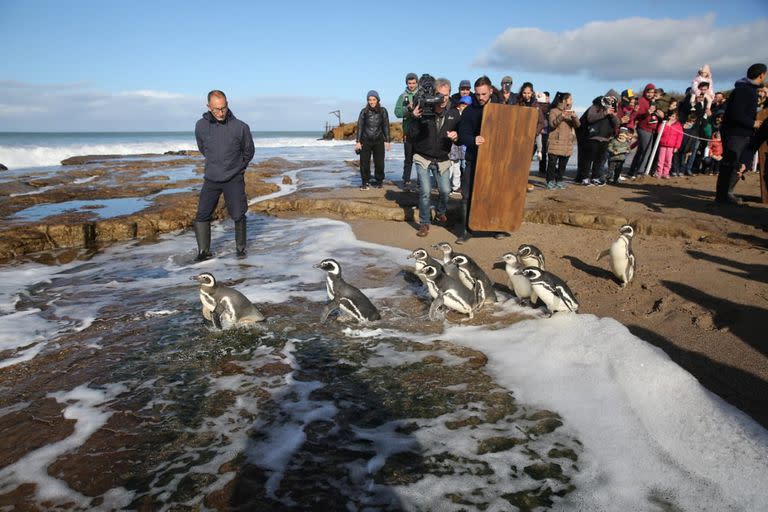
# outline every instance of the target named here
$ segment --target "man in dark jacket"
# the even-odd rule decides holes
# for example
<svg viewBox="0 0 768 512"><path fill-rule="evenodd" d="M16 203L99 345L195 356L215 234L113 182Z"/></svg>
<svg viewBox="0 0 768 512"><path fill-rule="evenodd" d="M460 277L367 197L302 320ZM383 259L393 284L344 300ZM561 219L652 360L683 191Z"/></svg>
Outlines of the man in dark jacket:
<svg viewBox="0 0 768 512"><path fill-rule="evenodd" d="M208 110L196 124L195 132L198 148L205 158L204 182L200 193L195 225L195 231L198 248L197 262L210 258L211 219L221 194L223 193L228 213L235 223L235 232L237 256L241 258L245 256L247 199L245 191L244 173L255 153L254 143L249 126L236 118L228 108L226 95L220 90L214 90L208 93Z"/></svg>
<svg viewBox="0 0 768 512"><path fill-rule="evenodd" d="M452 144L459 137L455 130L461 116L455 108L449 110L451 82L443 78L438 78L435 82L435 91L443 97L443 103L434 107L435 115L424 117L419 107L414 108L412 121L409 126L408 136L411 140L414 148L414 156L420 188L419 209L419 229L416 236L424 237L428 235L430 218L431 173L438 185L439 198L436 209L435 223L444 226L447 222L446 214L448 197L450 192L451 162L449 155Z"/></svg>
<svg viewBox="0 0 768 512"><path fill-rule="evenodd" d="M746 77L737 81L726 105L725 116L721 130L723 142L723 158L717 180L715 202L720 203L740 204L741 200L733 194L733 190L739 179L739 167L743 152L747 147L751 138L759 124L756 120L757 108L757 90L762 87L766 76L766 64L758 63L749 67Z"/></svg>
<svg viewBox="0 0 768 512"><path fill-rule="evenodd" d="M466 243L471 237L467 225L473 182L475 166L478 154L478 146L485 143L484 137L480 136L483 112L485 105L492 102L493 85L487 76L482 76L474 82L476 101L463 112L458 128L459 144L466 146L465 161L466 165L462 175L462 189L463 193L462 206L462 223L460 227L459 236L454 243L461 244Z"/></svg>

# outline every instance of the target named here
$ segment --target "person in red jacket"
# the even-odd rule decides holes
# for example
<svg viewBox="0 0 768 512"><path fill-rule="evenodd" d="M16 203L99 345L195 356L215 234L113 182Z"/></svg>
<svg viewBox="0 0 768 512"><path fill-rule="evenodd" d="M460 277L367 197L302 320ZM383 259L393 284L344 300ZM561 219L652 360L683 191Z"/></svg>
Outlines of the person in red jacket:
<svg viewBox="0 0 768 512"><path fill-rule="evenodd" d="M714 131L710 140L708 148L709 150L709 155L703 159L703 166L704 172L710 175L714 175L719 173L720 163L723 157L723 147L720 132L718 131Z"/></svg>
<svg viewBox="0 0 768 512"><path fill-rule="evenodd" d="M667 123L660 136L658 153L659 152L656 176L663 179L669 179L670 169L674 154L680 149L683 138L683 132L682 127L677 118L678 116L677 111L669 111Z"/></svg>
<svg viewBox="0 0 768 512"><path fill-rule="evenodd" d="M652 151L654 135L656 134L660 120L665 116L662 111L657 109L654 101L656 89L654 84L650 83L644 87L643 95L640 99L634 118L636 129L638 147L635 156L632 161L628 175L633 179L636 175L645 173L648 164L648 160Z"/></svg>

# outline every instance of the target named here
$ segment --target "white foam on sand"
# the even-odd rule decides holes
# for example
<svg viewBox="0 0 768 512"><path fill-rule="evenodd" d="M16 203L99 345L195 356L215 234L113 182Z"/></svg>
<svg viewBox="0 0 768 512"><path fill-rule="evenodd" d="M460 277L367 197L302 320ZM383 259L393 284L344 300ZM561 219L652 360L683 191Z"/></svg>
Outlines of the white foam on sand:
<svg viewBox="0 0 768 512"><path fill-rule="evenodd" d="M481 350L489 356L488 368L498 383L514 391L521 402L556 411L584 445L584 453L577 462L580 470L575 479L577 491L564 499L563 508L586 510L626 510L649 509L649 496L662 496L684 510L768 510L768 432L746 415L706 390L689 374L670 360L665 353L634 336L618 322L589 315L561 314L548 319L531 320L493 331L477 327L450 326L441 338Z"/></svg>
<svg viewBox="0 0 768 512"><path fill-rule="evenodd" d="M113 413L109 408L108 403L127 389L122 383L112 383L101 389L96 389L83 385L66 392L62 391L48 394L59 403L64 404L63 417L75 421L73 433L61 440L44 446L29 453L14 463L0 470L0 492L6 492L25 482L37 482L36 493L39 501L47 501L59 505L73 501L77 503L88 503L88 498L72 489L63 481L48 475L47 467L58 457L81 446L90 436L104 425ZM117 492L108 496L114 501L101 504L107 509L124 507L129 504L133 493Z"/></svg>

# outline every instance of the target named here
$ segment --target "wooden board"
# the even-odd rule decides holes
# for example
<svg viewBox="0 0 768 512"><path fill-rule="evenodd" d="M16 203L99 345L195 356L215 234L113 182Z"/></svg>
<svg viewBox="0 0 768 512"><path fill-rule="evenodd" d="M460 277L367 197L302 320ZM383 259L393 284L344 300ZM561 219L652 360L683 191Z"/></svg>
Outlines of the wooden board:
<svg viewBox="0 0 768 512"><path fill-rule="evenodd" d="M481 134L486 142L478 147L478 156L474 173L474 179L468 225L471 230L480 231L515 231L521 226L523 219L528 180L532 159L538 115L538 109L531 107L514 106L499 104L489 104L484 107Z"/></svg>
<svg viewBox="0 0 768 512"><path fill-rule="evenodd" d="M762 201L764 204L768 204L768 191L765 180L766 172L766 165L768 162L768 142L761 144L758 150L758 158L760 170L759 175L760 180L761 196ZM757 120L761 120L763 123L768 122L768 110L763 109L757 116Z"/></svg>

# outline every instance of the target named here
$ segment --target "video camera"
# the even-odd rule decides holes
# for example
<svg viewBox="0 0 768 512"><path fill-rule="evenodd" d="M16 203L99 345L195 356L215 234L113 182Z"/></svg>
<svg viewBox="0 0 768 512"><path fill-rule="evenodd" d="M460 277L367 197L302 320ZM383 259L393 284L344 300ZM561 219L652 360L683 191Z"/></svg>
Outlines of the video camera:
<svg viewBox="0 0 768 512"><path fill-rule="evenodd" d="M617 105L617 100L615 97L611 96L603 96L601 99L601 104L603 108L607 109L611 108L616 109Z"/></svg>
<svg viewBox="0 0 768 512"><path fill-rule="evenodd" d="M420 107L423 117L435 116L435 106L442 104L444 97L436 92L435 83L435 78L428 74L423 74L418 81L418 87L413 96L413 102L410 106L411 110Z"/></svg>

